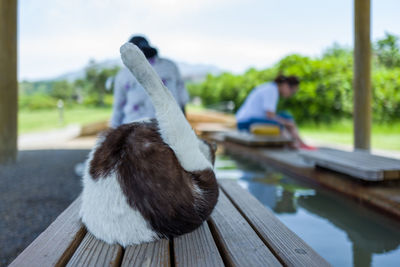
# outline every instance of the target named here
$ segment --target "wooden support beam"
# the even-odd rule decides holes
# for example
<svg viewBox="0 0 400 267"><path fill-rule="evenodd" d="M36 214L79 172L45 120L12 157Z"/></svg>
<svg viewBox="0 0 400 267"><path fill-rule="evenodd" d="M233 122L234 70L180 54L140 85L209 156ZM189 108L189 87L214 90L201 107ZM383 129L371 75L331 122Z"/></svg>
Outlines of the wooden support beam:
<svg viewBox="0 0 400 267"><path fill-rule="evenodd" d="M0 0L0 163L6 163L15 161L17 153L17 68L17 0Z"/></svg>
<svg viewBox="0 0 400 267"><path fill-rule="evenodd" d="M371 128L371 57L370 28L370 0L354 0L354 80L353 78L354 93L354 148L370 150Z"/></svg>

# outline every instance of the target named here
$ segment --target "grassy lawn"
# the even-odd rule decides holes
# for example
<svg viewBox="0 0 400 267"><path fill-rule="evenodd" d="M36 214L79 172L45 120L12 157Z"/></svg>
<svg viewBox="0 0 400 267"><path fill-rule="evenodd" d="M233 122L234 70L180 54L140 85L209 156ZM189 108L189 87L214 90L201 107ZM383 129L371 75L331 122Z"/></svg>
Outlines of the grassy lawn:
<svg viewBox="0 0 400 267"><path fill-rule="evenodd" d="M48 130L58 128L62 128L70 124L82 124L105 120L110 119L111 113L111 108L100 108L78 107L72 108L66 108L64 111L64 123L62 124L60 123L58 110L38 110L36 111L20 110L18 116L18 128L19 134L31 132Z"/></svg>
<svg viewBox="0 0 400 267"><path fill-rule="evenodd" d="M47 130L64 127L70 124L83 124L110 119L111 115L111 108L99 108L76 107L72 108L66 108L64 112L64 123L60 125L58 110L39 110L35 111L19 110L19 134L24 133ZM329 125L314 125L316 124L302 125L300 128L300 132L303 137L323 143L335 144L352 145L353 141L353 129L351 120L345 120ZM374 124L372 132L372 145L374 149L392 150L396 150L400 151L400 121L396 123L381 125ZM205 108L192 105L187 105L187 111L199 111Z"/></svg>
<svg viewBox="0 0 400 267"><path fill-rule="evenodd" d="M18 116L18 130L19 134L32 132L43 131L65 127L70 124L84 124L110 119L112 111L111 107L104 108L84 107L74 107L70 108L65 108L64 113L64 123L60 125L58 109L50 110L20 110ZM186 108L189 111L199 111L204 110L204 107L189 104Z"/></svg>
<svg viewBox="0 0 400 267"><path fill-rule="evenodd" d="M349 119L344 121L338 122L331 125L304 125L300 127L300 132L303 137L325 143L337 144L352 145L353 143L353 128L352 123ZM395 123L382 125L373 124L372 135L372 146L374 149L393 150L400 150L400 121Z"/></svg>

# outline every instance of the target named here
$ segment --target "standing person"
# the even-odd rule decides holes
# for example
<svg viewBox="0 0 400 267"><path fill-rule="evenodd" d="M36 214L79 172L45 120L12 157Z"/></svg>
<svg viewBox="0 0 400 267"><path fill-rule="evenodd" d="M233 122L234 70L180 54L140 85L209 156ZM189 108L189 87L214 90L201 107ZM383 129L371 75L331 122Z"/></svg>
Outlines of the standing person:
<svg viewBox="0 0 400 267"><path fill-rule="evenodd" d="M148 95L141 85L125 66L117 75L115 79L113 113L111 120L111 127L115 128L122 124L129 123L136 120L144 118L155 118L155 111ZM129 41L137 46L144 54L165 85L171 92L178 104L185 113L185 106L189 99L189 97L177 66L173 61L159 57L157 49L151 46L144 36L134 36Z"/></svg>
<svg viewBox="0 0 400 267"><path fill-rule="evenodd" d="M116 128L122 124L126 124L136 120L147 118L155 118L155 111L147 92L126 67L119 71L115 78L114 83L114 95L113 112L110 124L112 128ZM148 41L143 36L134 36L129 41L137 46L142 51L165 85L171 92L178 104L185 114L185 104L190 100L177 66L173 61L159 57L157 49L150 46ZM79 163L75 165L75 173L81 177L85 168L85 163Z"/></svg>
<svg viewBox="0 0 400 267"><path fill-rule="evenodd" d="M243 104L238 111L236 115L238 129L244 131L249 131L250 127L253 123L265 123L279 126L287 131L292 136L295 141L295 147L300 148L314 150L315 148L305 144L299 135L296 125L293 119L289 114L283 113L276 113L277 105L280 97L289 98L297 92L300 81L296 76L290 76L278 75L273 82L264 83L254 88L248 96Z"/></svg>

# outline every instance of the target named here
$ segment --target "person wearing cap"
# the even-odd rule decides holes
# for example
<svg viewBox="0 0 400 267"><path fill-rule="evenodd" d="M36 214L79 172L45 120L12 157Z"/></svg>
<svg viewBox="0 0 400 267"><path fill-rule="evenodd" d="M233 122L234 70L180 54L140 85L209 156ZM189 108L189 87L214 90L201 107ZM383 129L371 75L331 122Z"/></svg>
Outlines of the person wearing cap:
<svg viewBox="0 0 400 267"><path fill-rule="evenodd" d="M299 148L313 150L316 148L306 145L300 137L295 123L292 116L284 112L280 113L276 113L278 102L280 97L287 98L291 97L297 92L300 81L296 76L290 76L278 75L273 82L264 83L254 88L248 96L245 101L236 114L237 126L240 131L249 131L252 124L262 124L275 125L286 131L295 140L294 147Z"/></svg>
<svg viewBox="0 0 400 267"><path fill-rule="evenodd" d="M115 79L114 86L114 95L113 112L111 120L111 127L115 128L122 124L126 124L139 119L155 117L155 111L148 95L141 85L126 67L120 70ZM184 113L186 103L190 100L177 66L172 60L159 57L157 49L151 46L144 36L134 36L129 41L137 46L142 51L149 62L157 73L164 84L171 92Z"/></svg>

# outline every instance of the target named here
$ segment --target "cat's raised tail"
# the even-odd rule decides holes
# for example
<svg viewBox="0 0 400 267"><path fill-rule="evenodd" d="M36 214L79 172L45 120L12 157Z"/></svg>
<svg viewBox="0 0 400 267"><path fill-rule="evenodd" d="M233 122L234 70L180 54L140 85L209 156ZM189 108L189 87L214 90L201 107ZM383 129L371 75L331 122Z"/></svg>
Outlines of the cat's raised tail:
<svg viewBox="0 0 400 267"><path fill-rule="evenodd" d="M199 140L179 107L171 93L164 85L139 48L131 43L125 43L120 49L121 56L122 60L125 65L142 85L148 93L154 106L162 140L171 147L183 168L187 171L198 171L212 168L212 164L199 149Z"/></svg>

